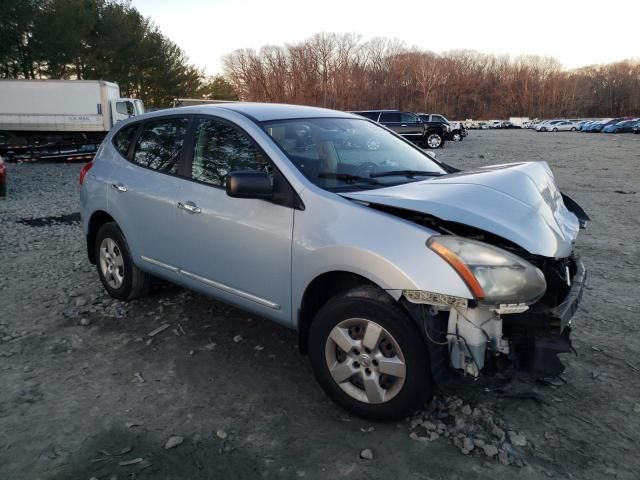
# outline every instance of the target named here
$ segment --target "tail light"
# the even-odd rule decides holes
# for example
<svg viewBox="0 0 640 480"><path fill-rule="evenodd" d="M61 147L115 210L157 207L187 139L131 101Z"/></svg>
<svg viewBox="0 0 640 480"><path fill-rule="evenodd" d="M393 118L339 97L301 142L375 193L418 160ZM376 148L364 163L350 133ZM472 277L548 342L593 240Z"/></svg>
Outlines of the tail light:
<svg viewBox="0 0 640 480"><path fill-rule="evenodd" d="M81 169L79 177L79 184L82 185L84 181L86 175L93 165L93 162L89 162Z"/></svg>

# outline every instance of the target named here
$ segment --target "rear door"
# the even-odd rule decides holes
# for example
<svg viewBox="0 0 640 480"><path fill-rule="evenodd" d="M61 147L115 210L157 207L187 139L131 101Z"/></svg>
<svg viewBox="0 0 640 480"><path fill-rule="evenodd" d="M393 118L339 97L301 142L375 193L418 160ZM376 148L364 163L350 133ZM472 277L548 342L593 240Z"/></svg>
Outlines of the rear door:
<svg viewBox="0 0 640 480"><path fill-rule="evenodd" d="M226 194L225 185L227 173L240 170L263 170L275 175L279 174L268 158L247 133L232 123L217 117L208 116L195 119L193 138L189 149L191 181L183 183L178 193L176 216L176 230L180 232L180 272L184 281L192 287L248 310L283 323L289 323L291 319L291 247L293 228L293 208L258 199L231 198Z"/></svg>
<svg viewBox="0 0 640 480"><path fill-rule="evenodd" d="M403 130L403 135L410 139L417 141L421 139L424 135L424 125L417 115L410 113L403 112L400 119L401 121L401 127Z"/></svg>
<svg viewBox="0 0 640 480"><path fill-rule="evenodd" d="M109 207L125 236L133 255L135 263L147 270L175 274L175 264L177 260L176 244L175 211L178 186L183 181L180 177L183 146L190 120L188 116L173 116L146 120L136 131L127 152L119 152L125 158L117 162L111 172L111 180L109 188ZM120 131L114 138L116 146Z"/></svg>

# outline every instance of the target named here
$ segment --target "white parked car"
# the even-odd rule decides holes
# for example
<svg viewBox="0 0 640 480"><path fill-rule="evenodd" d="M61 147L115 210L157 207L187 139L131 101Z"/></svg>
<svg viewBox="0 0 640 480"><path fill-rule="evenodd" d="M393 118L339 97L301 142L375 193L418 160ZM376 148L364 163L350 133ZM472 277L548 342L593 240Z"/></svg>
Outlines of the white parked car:
<svg viewBox="0 0 640 480"><path fill-rule="evenodd" d="M557 121L557 122L549 124L543 127L546 130L539 130L542 131L549 131L553 132L564 131L576 131L577 127L576 123L569 121Z"/></svg>
<svg viewBox="0 0 640 480"><path fill-rule="evenodd" d="M553 129L556 125L565 121L565 120L556 119L554 120L543 121L536 126L536 131L542 132L553 131Z"/></svg>

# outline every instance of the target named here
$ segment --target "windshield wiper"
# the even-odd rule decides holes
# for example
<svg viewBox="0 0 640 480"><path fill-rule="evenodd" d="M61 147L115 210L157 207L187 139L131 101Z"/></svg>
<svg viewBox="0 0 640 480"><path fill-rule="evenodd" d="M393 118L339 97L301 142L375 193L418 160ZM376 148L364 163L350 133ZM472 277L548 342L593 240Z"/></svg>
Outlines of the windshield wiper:
<svg viewBox="0 0 640 480"><path fill-rule="evenodd" d="M320 172L318 175L319 178L329 178L341 180L348 184L352 184L357 182L361 182L373 184L379 184L379 182L373 178L369 177L363 177L344 173L328 172Z"/></svg>
<svg viewBox="0 0 640 480"><path fill-rule="evenodd" d="M411 178L418 176L439 176L444 175L440 172L427 171L411 170L393 170L395 171L390 171L375 173L370 174L371 178L390 176L405 176Z"/></svg>

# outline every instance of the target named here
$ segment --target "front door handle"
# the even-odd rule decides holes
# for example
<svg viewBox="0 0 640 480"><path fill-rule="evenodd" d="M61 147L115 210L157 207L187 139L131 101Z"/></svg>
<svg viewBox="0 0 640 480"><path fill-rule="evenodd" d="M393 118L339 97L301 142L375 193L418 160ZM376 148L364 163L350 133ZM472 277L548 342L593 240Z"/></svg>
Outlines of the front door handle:
<svg viewBox="0 0 640 480"><path fill-rule="evenodd" d="M186 211L193 214L197 214L201 213L201 208L197 206L194 202L188 201L186 202L178 202L177 207L178 205L178 208Z"/></svg>
<svg viewBox="0 0 640 480"><path fill-rule="evenodd" d="M117 184L111 184L111 187L119 191L120 192L127 192L127 187L122 184L123 183L119 183Z"/></svg>

